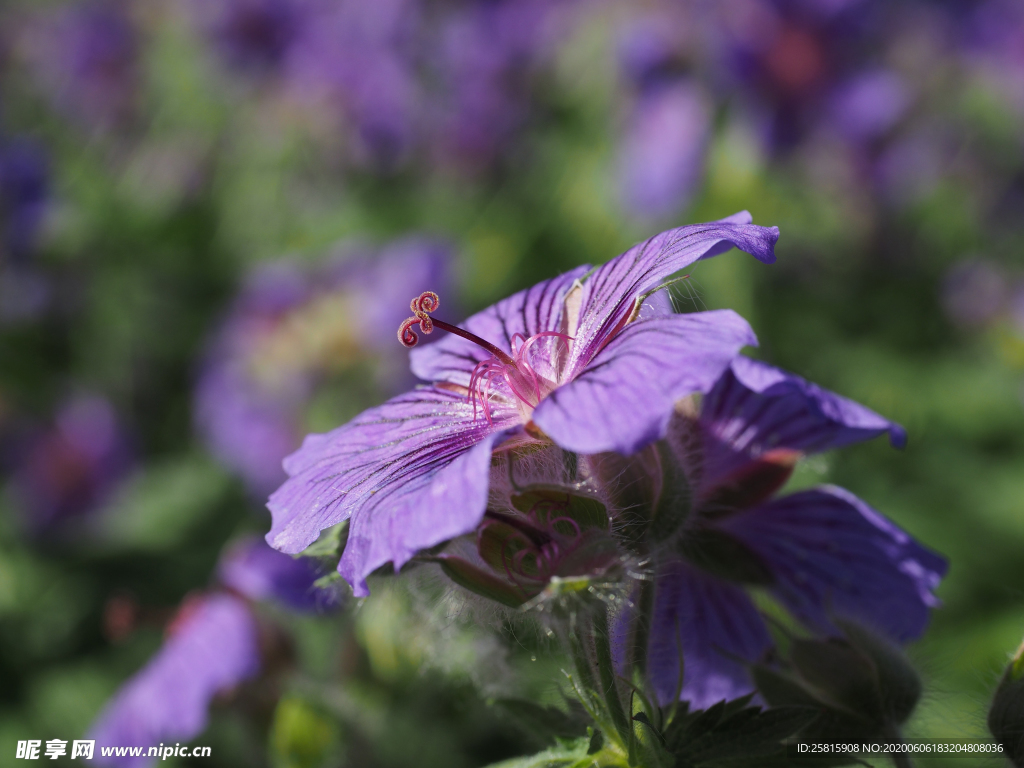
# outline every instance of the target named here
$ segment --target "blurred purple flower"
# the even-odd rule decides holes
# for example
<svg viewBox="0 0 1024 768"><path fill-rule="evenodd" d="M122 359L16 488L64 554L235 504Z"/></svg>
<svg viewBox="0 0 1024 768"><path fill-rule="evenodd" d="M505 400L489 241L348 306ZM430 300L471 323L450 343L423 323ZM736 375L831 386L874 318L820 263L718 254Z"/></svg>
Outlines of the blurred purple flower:
<svg viewBox="0 0 1024 768"><path fill-rule="evenodd" d="M672 29L667 20L648 18L634 24L626 35L621 47L622 68L631 82L634 98L619 151L618 172L621 195L626 208L635 215L647 219L656 219L684 209L702 180L705 154L710 136L712 109L710 102L695 81L687 75L680 59L679 42L669 39L667 30Z"/></svg>
<svg viewBox="0 0 1024 768"><path fill-rule="evenodd" d="M856 144L871 140L897 123L910 103L909 89L896 74L881 68L879 39L890 26L894 7L872 0L851 0L847 2L800 2L796 0L759 0L753 3L726 3L715 8L721 19L715 25L715 40L723 71L731 73L731 82L722 84L737 91L745 100L748 111L764 120L768 147L781 152L792 148L812 132L826 126Z"/></svg>
<svg viewBox="0 0 1024 768"><path fill-rule="evenodd" d="M355 0L343 0L317 6L317 13L308 15L289 54L285 72L296 95L319 101L325 100L339 111L349 129L355 160L389 171L403 163L412 148L419 109L422 103L412 48L421 19L419 4L412 0L380 0L371 4Z"/></svg>
<svg viewBox="0 0 1024 768"><path fill-rule="evenodd" d="M28 54L56 106L93 127L108 129L123 123L131 117L134 110L139 82L138 60L140 48L137 31L124 3L113 0L99 0L64 8L42 23L30 37Z"/></svg>
<svg viewBox="0 0 1024 768"><path fill-rule="evenodd" d="M24 139L0 140L0 324L35 317L46 307L50 296L50 287L46 279L28 264L49 203L49 176L47 159L41 148L33 142Z"/></svg>
<svg viewBox="0 0 1024 768"><path fill-rule="evenodd" d="M965 46L968 60L985 79L999 90L1007 101L1020 115L1024 117L1024 11L1019 3L1012 0L988 0L973 7L973 13L965 27Z"/></svg>
<svg viewBox="0 0 1024 768"><path fill-rule="evenodd" d="M213 454L241 475L254 496L265 496L285 479L281 460L299 444L303 428L303 411L318 383L333 373L366 366L383 395L392 394L406 379L400 372L406 355L395 344L392 330L403 318L409 296L432 286L447 286L448 251L439 244L418 239L398 240L375 253L356 246L343 247L334 260L315 269L302 269L297 264L278 263L258 268L242 289L228 317L215 336L195 391L195 422Z"/></svg>
<svg viewBox="0 0 1024 768"><path fill-rule="evenodd" d="M651 678L662 702L671 700L678 680L680 652L686 661L682 697L698 708L754 690L743 662L757 660L772 644L760 613L744 589L748 586L764 587L814 632L835 634L834 618L851 618L902 642L921 635L932 607L938 604L933 592L948 567L944 559L927 550L868 505L840 487L826 486L772 498L788 478L800 454L830 450L887 433L896 447L906 442L903 429L869 410L787 372L738 356L704 400L696 422L684 417L670 436L674 454L693 484L693 508L672 554L663 555L657 573L649 662ZM687 435L695 434L699 435L699 449Z"/></svg>
<svg viewBox="0 0 1024 768"><path fill-rule="evenodd" d="M97 742L95 756L100 764L122 766L149 766L157 761L153 757L101 757L100 748L111 746L137 746L147 748L164 742L186 741L202 733L207 723L209 705L216 695L256 676L260 669L259 627L245 602L228 594L213 594L186 605L164 645L148 664L127 682L108 704L90 730L89 737Z"/></svg>
<svg viewBox="0 0 1024 768"><path fill-rule="evenodd" d="M336 595L329 591L316 588L312 585L319 575L315 563L308 558L294 558L271 549L261 537L253 536L240 539L232 544L222 556L218 568L218 578L221 584L253 601L271 601L279 603L295 611L311 611L328 608L336 603Z"/></svg>
<svg viewBox="0 0 1024 768"><path fill-rule="evenodd" d="M897 74L889 70L879 69L859 73L846 82L838 85L831 97L831 112L836 131L851 141L867 141L882 135L894 126L907 109L910 97L907 86Z"/></svg>
<svg viewBox="0 0 1024 768"><path fill-rule="evenodd" d="M560 23L559 13L572 5L571 0L502 0L483 2L479 0L465 3L440 20L436 52L431 58L440 86L437 135L443 153L470 167L491 164L509 143L511 136L525 125L531 116L530 82L542 60L548 55L567 27Z"/></svg>
<svg viewBox="0 0 1024 768"><path fill-rule="evenodd" d="M590 273L586 265L521 292L467 319L462 330L429 316L438 297L425 294L413 301L416 316L403 323L398 336L408 347L416 342L411 327L453 329L453 335L412 353L412 372L431 384L401 395L327 434L307 436L302 448L284 462L290 478L269 500L273 523L267 542L284 552L299 553L324 529L351 517L350 535L338 569L359 595L367 595L366 576L389 560L397 570L419 550L475 530L486 508L492 447L555 444L572 452L633 452L664 435L677 398L708 389L743 345L756 342L746 322L730 311L672 316L662 296L649 299L670 275L696 261L737 247L770 264L779 230L752 225L746 212L724 220L671 230L641 244Z"/></svg>
<svg viewBox="0 0 1024 768"><path fill-rule="evenodd" d="M25 509L27 523L32 530L41 531L64 520L89 513L105 501L132 465L130 443L110 403L103 398L92 396L81 396L66 402L57 412L54 426L30 439L13 476L14 489Z"/></svg>
<svg viewBox="0 0 1024 768"><path fill-rule="evenodd" d="M1003 269L996 263L981 259L973 259L956 264L948 272L943 282L941 298L943 307L948 318L956 325L967 328L976 329L986 326L998 317L1006 307L1010 292L1008 277Z"/></svg>
<svg viewBox="0 0 1024 768"><path fill-rule="evenodd" d="M41 148L33 142L21 138L8 141L0 141L0 250L0 265L24 260L34 247L36 237L40 228L49 198L49 176L47 159Z"/></svg>
<svg viewBox="0 0 1024 768"><path fill-rule="evenodd" d="M228 0L214 8L201 4L201 11L214 14L209 23L211 36L219 52L228 65L243 71L259 74L279 73L299 38L303 23L314 8L313 3L303 0Z"/></svg>
<svg viewBox="0 0 1024 768"><path fill-rule="evenodd" d="M206 728L211 701L242 683L266 674L273 660L271 635L262 631L250 602L273 601L293 610L306 611L337 607L336 595L313 586L318 572L307 559L294 559L272 550L256 536L238 539L223 552L218 568L218 580L231 593L220 590L186 600L168 629L168 638L154 657L122 687L105 708L90 731L98 746L151 746L163 742L192 739ZM119 758L106 764L125 766L145 766L155 761L147 758Z"/></svg>
<svg viewBox="0 0 1024 768"><path fill-rule="evenodd" d="M710 133L711 106L699 88L691 82L683 80L672 84L659 87L640 96L635 105L619 151L620 184L624 203L631 212L646 219L656 218L677 212L686 207L703 178L704 157Z"/></svg>

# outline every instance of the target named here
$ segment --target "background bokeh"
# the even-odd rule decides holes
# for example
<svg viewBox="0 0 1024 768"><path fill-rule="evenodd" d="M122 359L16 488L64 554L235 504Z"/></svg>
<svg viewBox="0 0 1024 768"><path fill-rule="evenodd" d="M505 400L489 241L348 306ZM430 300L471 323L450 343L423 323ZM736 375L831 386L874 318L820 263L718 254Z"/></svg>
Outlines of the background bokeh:
<svg viewBox="0 0 1024 768"><path fill-rule="evenodd" d="M737 253L700 264L676 291L680 310L732 307L749 319L762 341L755 354L861 402L906 426L911 442L899 453L880 440L802 464L792 483L835 482L851 489L952 561L932 628L911 650L928 688L910 731L916 736L981 737L990 692L1024 629L1024 5L1014 0L210 0L6 1L0 12L0 754L12 755L17 739L80 738L114 691L153 654L180 603L213 585L224 545L270 526L262 501L281 478L280 461L310 431L327 430L411 382L393 332L420 280L432 281L453 319L577 263L599 263L661 229L750 209L756 223L779 225L778 263L769 268ZM212 765L475 766L536 748L496 698L553 695L544 682L559 667L546 638L488 616L457 611L429 575L413 574L355 609L337 584L324 584L346 606L298 614L267 603L261 616L281 633L282 661L258 688L219 698L200 744L214 744Z"/></svg>

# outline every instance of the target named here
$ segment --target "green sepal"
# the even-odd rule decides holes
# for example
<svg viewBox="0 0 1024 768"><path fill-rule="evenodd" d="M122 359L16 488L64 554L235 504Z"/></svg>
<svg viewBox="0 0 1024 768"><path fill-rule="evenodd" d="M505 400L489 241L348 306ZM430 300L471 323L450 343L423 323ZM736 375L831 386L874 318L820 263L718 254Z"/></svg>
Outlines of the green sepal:
<svg viewBox="0 0 1024 768"><path fill-rule="evenodd" d="M470 591L481 596L506 606L516 608L521 606L529 597L516 587L458 557L444 555L431 558L439 564L444 572L451 580Z"/></svg>
<svg viewBox="0 0 1024 768"><path fill-rule="evenodd" d="M481 558L497 572L502 573L511 566L513 557L521 550L528 546L526 539L541 538L533 543L538 547L547 542L550 538L524 521L517 525L510 515L509 520L488 518L480 528L477 537L477 548ZM525 557L521 565L524 575L536 576L536 561Z"/></svg>
<svg viewBox="0 0 1024 768"><path fill-rule="evenodd" d="M714 575L735 583L755 585L771 585L774 580L772 572L752 550L739 540L725 532L706 526L688 531L679 543L679 552L688 560L701 569Z"/></svg>
<svg viewBox="0 0 1024 768"><path fill-rule="evenodd" d="M331 571L331 572L320 577L314 581L313 586L317 589L327 589L332 587L337 582L343 580L341 574L336 571Z"/></svg>
<svg viewBox="0 0 1024 768"><path fill-rule="evenodd" d="M680 530L689 516L692 508L692 491L689 481L683 468L673 454L670 446L664 439L655 443L660 464L662 481L659 495L654 507L648 533L653 543L659 543L667 540Z"/></svg>
<svg viewBox="0 0 1024 768"><path fill-rule="evenodd" d="M907 721L915 708L922 694L922 686L918 674L901 649L891 641L850 621L838 619L834 622L842 629L847 640L871 661L877 673L878 689L884 714L891 723L902 724Z"/></svg>
<svg viewBox="0 0 1024 768"><path fill-rule="evenodd" d="M818 695L821 700L833 706L856 714L872 722L882 723L885 719L880 693L877 672L872 662L843 639L813 640L794 639L790 648L790 661L799 675Z"/></svg>
<svg viewBox="0 0 1024 768"><path fill-rule="evenodd" d="M349 533L349 520L347 519L322 531L317 539L298 555L302 557L328 558L339 560L346 546Z"/></svg>

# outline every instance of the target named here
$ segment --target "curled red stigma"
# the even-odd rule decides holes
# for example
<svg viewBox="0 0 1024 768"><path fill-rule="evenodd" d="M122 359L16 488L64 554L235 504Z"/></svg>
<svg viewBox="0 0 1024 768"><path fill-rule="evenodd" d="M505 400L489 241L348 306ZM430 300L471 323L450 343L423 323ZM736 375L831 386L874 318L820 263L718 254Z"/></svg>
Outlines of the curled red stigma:
<svg viewBox="0 0 1024 768"><path fill-rule="evenodd" d="M435 292L425 291L411 301L410 306L414 316L403 321L398 330L398 339L405 347L411 348L417 345L419 339L412 327L417 325L424 334L431 334L435 325L429 314L437 310L440 303L439 297Z"/></svg>

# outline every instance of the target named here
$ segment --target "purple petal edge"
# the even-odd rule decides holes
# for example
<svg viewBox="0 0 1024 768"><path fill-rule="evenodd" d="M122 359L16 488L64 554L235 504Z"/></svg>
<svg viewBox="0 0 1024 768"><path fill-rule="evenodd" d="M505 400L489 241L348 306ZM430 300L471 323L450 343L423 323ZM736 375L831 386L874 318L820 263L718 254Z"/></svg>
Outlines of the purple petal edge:
<svg viewBox="0 0 1024 768"><path fill-rule="evenodd" d="M779 236L778 228L752 225L750 213L744 211L721 220L704 224L689 225L664 232L641 243L596 269L585 281L581 303L580 320L568 368L569 372L577 372L586 366L631 313L636 298L660 285L666 278L699 260L719 255L735 247L752 255L763 263L772 263L776 260L774 248Z"/></svg>
<svg viewBox="0 0 1024 768"><path fill-rule="evenodd" d="M731 365L731 370L741 384L752 391L769 398L799 396L803 398L805 408L814 409L821 418L845 430L831 440L828 447L833 448L874 437L887 431L892 447L903 448L907 440L907 433L902 426L849 399L829 391L799 376L761 362L741 356L736 358Z"/></svg>
<svg viewBox="0 0 1024 768"><path fill-rule="evenodd" d="M397 571L419 551L474 530L485 512L488 495L491 455L494 444L504 437L506 432L487 434L480 442L436 472L429 483L415 493L405 494L389 506L364 507L353 514L348 541L337 570L352 586L355 597L365 597L370 593L365 578L390 560Z"/></svg>
<svg viewBox="0 0 1024 768"><path fill-rule="evenodd" d="M425 387L408 392L366 412L328 434L308 436L300 449L283 462L290 477L269 499L268 506L274 519L266 540L273 548L294 555L312 543L322 530L362 512L373 514L375 510L406 509L414 502L421 504L443 492L449 477L440 474L457 459L496 434L518 423L518 412L493 411L493 423L488 423L463 394ZM350 534L350 547L357 540L367 520L356 519ZM443 525L444 520L433 520L430 525ZM479 482L486 488L487 472ZM405 551L396 544L396 554Z"/></svg>

